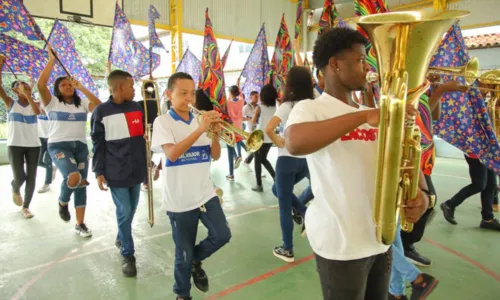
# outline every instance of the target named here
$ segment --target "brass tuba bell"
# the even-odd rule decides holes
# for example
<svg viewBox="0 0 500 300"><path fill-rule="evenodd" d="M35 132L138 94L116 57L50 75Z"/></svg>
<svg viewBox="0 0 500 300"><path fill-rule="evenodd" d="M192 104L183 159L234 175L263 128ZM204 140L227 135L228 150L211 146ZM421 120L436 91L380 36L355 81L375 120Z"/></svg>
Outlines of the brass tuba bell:
<svg viewBox="0 0 500 300"><path fill-rule="evenodd" d="M492 70L485 73L481 74L478 79L479 82L484 84L491 85L494 87L491 91L491 96L487 104L488 111L494 131L498 139L500 136L500 120L499 111L496 107L498 101L500 97L500 70Z"/></svg>
<svg viewBox="0 0 500 300"><path fill-rule="evenodd" d="M381 117L379 126L377 164L374 206L374 218L376 225L376 235L378 242L391 246L395 238L398 216L401 215L402 230L412 231L412 224L406 223L403 207L412 199L416 199L420 169L421 148L420 143L420 131L415 125L415 118L405 119L406 104L410 104L417 108L419 97L431 86L426 79L426 75L430 60L444 34L456 20L469 14L465 11L408 11L377 14L358 17L352 21L364 29L375 48L381 83L381 93L379 104Z"/></svg>

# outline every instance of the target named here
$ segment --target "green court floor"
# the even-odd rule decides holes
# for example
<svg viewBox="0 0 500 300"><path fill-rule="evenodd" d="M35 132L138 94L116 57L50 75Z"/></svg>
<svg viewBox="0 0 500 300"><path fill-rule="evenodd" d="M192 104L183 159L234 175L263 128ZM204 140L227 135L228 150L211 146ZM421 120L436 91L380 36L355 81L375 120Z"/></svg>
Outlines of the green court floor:
<svg viewBox="0 0 500 300"><path fill-rule="evenodd" d="M35 218L28 220L22 218L17 207L11 201L10 187L11 173L9 166L0 166L0 189L3 193L0 210L0 299L60 300L65 299L135 299L176 299L172 291L174 246L171 237L169 221L162 206L160 181L155 183L155 226L151 229L147 222L147 201L143 192L134 223L138 275L136 279L124 278L121 272L121 258L114 244L116 233L115 209L109 193L99 191L90 173L91 185L88 189L87 224L94 234L91 239L83 239L72 232L73 225L62 222L58 215L57 196L61 178L59 173L50 193L36 194L31 205ZM210 280L210 292L206 295L193 290L193 299L232 299L243 300L266 299L321 299L320 287L311 250L306 238L300 237L299 228L295 229L295 247L296 263L288 264L272 256L272 248L281 244L277 200L271 193L271 179L269 175L264 180L265 193L259 194L250 190L255 183L254 173L241 168L235 171L236 182L227 182L227 156L213 165L213 181L225 191L224 207L233 235L231 242L203 264ZM425 240L418 244L420 252L431 258L434 265L421 270L440 278L440 284L429 299L445 300L500 299L500 233L481 230L478 226L480 221L480 196L475 196L463 204L456 213L459 224L455 226L448 224L439 213L426 231ZM438 192L438 202L445 200L469 182L466 163L462 160L438 158L433 179ZM39 168L38 186L42 185L44 169ZM273 147L270 156L275 160L277 150ZM304 189L305 181L297 185L297 191ZM198 236L205 237L206 231L201 229ZM188 188L196 188L194 183Z"/></svg>

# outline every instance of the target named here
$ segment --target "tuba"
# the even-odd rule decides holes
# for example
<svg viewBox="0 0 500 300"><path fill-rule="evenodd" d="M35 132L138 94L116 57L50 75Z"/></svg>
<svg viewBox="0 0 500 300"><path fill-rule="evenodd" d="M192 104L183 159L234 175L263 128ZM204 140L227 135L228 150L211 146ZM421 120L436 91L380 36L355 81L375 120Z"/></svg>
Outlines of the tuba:
<svg viewBox="0 0 500 300"><path fill-rule="evenodd" d="M158 96L159 89L155 81L151 80L144 80L142 86L142 92L144 108L145 124L146 149L147 169L148 198L148 222L152 228L154 224L154 212L153 189L153 174L155 171L152 161L151 145L152 131L152 120L158 116L160 112L160 104ZM156 107L156 113L148 110L148 103L152 103L150 102L154 101L155 105L149 107L150 109ZM153 118L150 123L150 117L154 117Z"/></svg>
<svg viewBox="0 0 500 300"><path fill-rule="evenodd" d="M492 85L495 88L490 89L491 95L490 99L487 104L488 111L493 127L495 133L497 137L500 137L500 118L498 110L496 108L497 103L500 97L500 70L493 70L482 74L477 80L484 84Z"/></svg>
<svg viewBox="0 0 500 300"><path fill-rule="evenodd" d="M415 117L405 119L406 104L410 104L417 108L420 96L431 86L426 79L426 74L431 58L444 34L456 20L469 14L465 11L409 11L377 14L358 17L352 21L365 30L376 51L381 84L381 93L379 102L380 118L378 140L376 182L374 205L374 220L376 224L376 235L378 242L391 246L395 238L398 216L401 216L402 230L411 231L414 224L407 223L403 209L408 202L416 198L420 171L421 148L420 143L420 131L415 124Z"/></svg>

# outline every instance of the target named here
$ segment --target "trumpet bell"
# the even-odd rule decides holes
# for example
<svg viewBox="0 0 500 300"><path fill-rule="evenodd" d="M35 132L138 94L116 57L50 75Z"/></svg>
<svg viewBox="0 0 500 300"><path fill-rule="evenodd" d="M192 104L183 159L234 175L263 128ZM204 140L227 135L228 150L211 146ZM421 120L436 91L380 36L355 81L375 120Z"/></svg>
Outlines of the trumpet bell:
<svg viewBox="0 0 500 300"><path fill-rule="evenodd" d="M264 131L260 130L257 129L250 133L246 138L247 142L246 143L247 147L251 152L255 152L259 150L263 144L264 140Z"/></svg>

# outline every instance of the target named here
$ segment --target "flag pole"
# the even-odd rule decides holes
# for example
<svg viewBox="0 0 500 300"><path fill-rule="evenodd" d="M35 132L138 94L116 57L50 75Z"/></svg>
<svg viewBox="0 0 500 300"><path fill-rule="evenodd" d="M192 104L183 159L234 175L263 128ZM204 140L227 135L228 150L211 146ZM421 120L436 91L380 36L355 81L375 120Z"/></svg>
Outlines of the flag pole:
<svg viewBox="0 0 500 300"><path fill-rule="evenodd" d="M15 79L18 80L18 78L16 74L15 74L13 70L7 62L8 61L4 61L5 64L13 75L14 75Z"/></svg>

